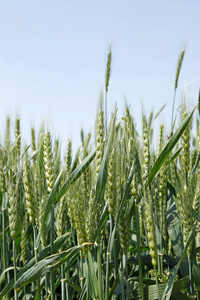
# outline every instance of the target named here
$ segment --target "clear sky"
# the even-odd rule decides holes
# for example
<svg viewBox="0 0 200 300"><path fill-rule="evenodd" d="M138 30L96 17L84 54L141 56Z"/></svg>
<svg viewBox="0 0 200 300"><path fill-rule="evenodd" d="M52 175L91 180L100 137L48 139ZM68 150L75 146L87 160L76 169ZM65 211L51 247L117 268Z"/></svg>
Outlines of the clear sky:
<svg viewBox="0 0 200 300"><path fill-rule="evenodd" d="M43 120L47 121L55 136L59 136L65 148L68 137L72 138L73 148L77 149L80 142L80 131L83 127L85 134L93 131L99 94L104 87L107 52L111 43L112 51L112 70L108 94L108 114L112 112L116 103L119 109L118 118L122 117L125 97L138 124L141 120L141 101L147 113L154 107L155 114L166 102L167 105L159 121L163 121L170 126L171 111L174 87L175 74L179 55L183 47L187 47L180 76L176 107L181 103L181 94L183 90L187 92L189 103L196 104L200 85L200 0L152 0L138 1L134 0L124 1L103 0L99 1L38 0L30 1L24 0L14 1L8 0L0 2L0 99L1 103L0 138L3 139L6 116L9 115L14 123L16 115L20 116L23 137L30 143L30 129L33 124L38 130Z"/></svg>

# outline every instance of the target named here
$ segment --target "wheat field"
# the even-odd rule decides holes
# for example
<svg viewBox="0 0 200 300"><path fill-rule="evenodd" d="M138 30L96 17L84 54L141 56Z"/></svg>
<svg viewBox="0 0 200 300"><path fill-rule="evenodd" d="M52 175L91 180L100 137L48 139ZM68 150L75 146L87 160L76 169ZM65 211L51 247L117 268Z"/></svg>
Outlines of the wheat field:
<svg viewBox="0 0 200 300"><path fill-rule="evenodd" d="M200 299L200 263L199 259L200 245L200 183L200 128L199 123L200 111L199 98L193 110L189 111L185 100L178 109L179 119L174 116L176 93L179 75L184 55L184 50L180 53L175 80L170 133L167 129L169 124L160 124L157 146L153 147L153 137L154 133L153 122L163 112L164 106L155 115L153 111L147 116L143 109L141 121L142 133L138 132L130 107L125 106L123 118L117 119L117 110L113 112L109 121L107 114L107 101L109 101L109 87L112 52L109 48L105 80L105 92L101 95L94 131L87 134L80 132L81 146L75 150L69 138L64 157L61 156L61 141L53 138L53 133L43 126L37 133L34 127L30 129L31 141L24 146L20 125L20 118L16 118L14 128L11 127L11 120L7 116L4 140L0 146L0 251L1 255L0 266L0 299L97 299L101 300L116 299ZM96 147L90 143L93 135Z"/></svg>

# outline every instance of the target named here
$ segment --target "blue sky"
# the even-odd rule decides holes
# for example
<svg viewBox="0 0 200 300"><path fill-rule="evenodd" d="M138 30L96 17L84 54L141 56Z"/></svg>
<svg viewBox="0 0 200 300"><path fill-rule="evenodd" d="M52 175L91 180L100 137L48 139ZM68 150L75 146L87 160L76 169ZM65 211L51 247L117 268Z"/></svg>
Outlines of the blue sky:
<svg viewBox="0 0 200 300"><path fill-rule="evenodd" d="M54 0L14 1L8 0L0 2L0 99L1 103L0 138L3 139L5 122L7 114L11 117L13 126L16 115L20 115L21 121L22 133L26 142L30 143L30 129L33 124L38 130L43 120L50 127L55 137L60 137L64 148L69 136L72 140L74 151L80 143L80 131L82 127L85 133L93 132L99 95L104 86L107 53L110 44L112 49L112 70L108 94L108 114L112 112L116 102L118 109L118 118L123 116L124 103L125 99L130 106L138 127L141 120L141 101L147 113L154 109L155 113L166 103L168 104L154 127L161 121L170 127L171 112L176 68L179 55L183 47L187 47L180 76L176 107L181 103L181 97L183 90L187 92L188 102L192 105L196 105L200 86L200 20L199 16L200 6L200 1L195 0L139 1L104 1L80 1Z"/></svg>

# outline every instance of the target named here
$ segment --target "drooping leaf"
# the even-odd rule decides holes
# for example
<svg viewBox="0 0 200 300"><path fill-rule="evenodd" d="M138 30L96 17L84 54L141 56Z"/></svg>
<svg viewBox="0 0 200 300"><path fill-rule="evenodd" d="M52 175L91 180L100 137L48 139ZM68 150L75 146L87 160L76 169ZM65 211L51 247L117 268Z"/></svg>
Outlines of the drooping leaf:
<svg viewBox="0 0 200 300"><path fill-rule="evenodd" d="M156 114L154 118L155 120L157 118L166 106L166 104L164 104Z"/></svg>
<svg viewBox="0 0 200 300"><path fill-rule="evenodd" d="M77 150L72 164L71 168L71 172L73 172L76 168L78 163L81 147L80 145L78 149L79 150Z"/></svg>
<svg viewBox="0 0 200 300"><path fill-rule="evenodd" d="M80 253L78 253L75 255L65 263L64 268L64 273L66 273L74 264L80 255ZM61 274L60 274L57 279L55 284L55 288L57 288L60 284L62 279Z"/></svg>
<svg viewBox="0 0 200 300"><path fill-rule="evenodd" d="M118 273L114 282L112 286L109 291L109 298L110 300L113 295L116 289L118 284L119 284L120 276L119 278L119 273Z"/></svg>
<svg viewBox="0 0 200 300"><path fill-rule="evenodd" d="M89 279L90 293L93 299L98 299L99 297L98 284L98 280L96 275L96 271L94 266L94 262L92 258L91 252L89 250L88 255L88 265Z"/></svg>
<svg viewBox="0 0 200 300"><path fill-rule="evenodd" d="M192 209L192 213L193 215L196 219L197 220L200 222L200 215L196 213L194 209Z"/></svg>
<svg viewBox="0 0 200 300"><path fill-rule="evenodd" d="M87 290L87 283L85 283L82 289L81 296L80 294L79 300L85 300L86 298L85 297Z"/></svg>
<svg viewBox="0 0 200 300"><path fill-rule="evenodd" d="M168 165L174 161L178 156L182 149L182 147L180 147L175 153L171 159L170 159L168 163L167 161L167 165Z"/></svg>
<svg viewBox="0 0 200 300"><path fill-rule="evenodd" d="M105 204L105 205L99 221L97 225L96 236L97 237L98 237L102 228L104 224L108 218L109 214L108 209L108 203Z"/></svg>
<svg viewBox="0 0 200 300"><path fill-rule="evenodd" d="M176 265L178 261L177 260L175 257L169 256L164 254L163 257L163 262L164 266L172 268ZM152 268L152 263L150 254L145 254L147 255L141 255L142 266L143 265L144 265L148 266ZM138 257L132 256L130 256L127 260L127 264L131 264L138 265ZM145 251L149 250L149 249L142 247L143 251Z"/></svg>
<svg viewBox="0 0 200 300"><path fill-rule="evenodd" d="M197 286L200 291L200 268L197 263L196 258L196 257L192 252L191 258L192 274L195 282L196 288Z"/></svg>
<svg viewBox="0 0 200 300"><path fill-rule="evenodd" d="M192 177L195 172L199 163L200 157L200 152L199 152L195 165L193 169L192 170Z"/></svg>
<svg viewBox="0 0 200 300"><path fill-rule="evenodd" d="M186 255L186 253L194 237L195 229L197 221L196 223L196 220L190 232L185 246L181 257L178 263L174 269L174 270L167 284L164 292L162 296L162 300L169 300L171 296L174 284L176 277L177 274L183 260Z"/></svg>
<svg viewBox="0 0 200 300"><path fill-rule="evenodd" d="M92 161L94 158L96 154L96 150L93 150L82 162L70 175L66 181L61 188L57 196L56 195L55 203L57 203L66 193L69 189L72 184L77 180L86 169Z"/></svg>
<svg viewBox="0 0 200 300"><path fill-rule="evenodd" d="M80 294L81 294L82 290L80 286L79 286L73 282L67 279L63 279L64 282L66 283L76 291Z"/></svg>
<svg viewBox="0 0 200 300"><path fill-rule="evenodd" d="M40 150L36 150L33 152L32 153L30 157L30 160L34 159L40 152Z"/></svg>
<svg viewBox="0 0 200 300"><path fill-rule="evenodd" d="M171 196L172 194L175 198L176 196L176 191L173 185L168 181L167 182L167 188L169 191Z"/></svg>
<svg viewBox="0 0 200 300"><path fill-rule="evenodd" d="M159 156L154 165L147 179L146 184L146 185L150 183L159 171L164 162L166 161L173 149L176 144L187 126L190 121L195 110L194 108L191 113L183 120L179 127L169 141Z"/></svg>
<svg viewBox="0 0 200 300"><path fill-rule="evenodd" d="M168 204L167 217L167 228L169 236L170 239L172 244L173 250L178 260L180 260L181 257L184 249L184 245L182 233L180 220L178 214L178 213L173 196L171 196L171 197ZM183 259L180 269L183 277L187 276L189 271L189 266L187 257L186 255Z"/></svg>
<svg viewBox="0 0 200 300"><path fill-rule="evenodd" d="M184 300L191 300L191 297L187 296L186 294L182 292L179 292L171 296L170 300L181 300L179 299Z"/></svg>
<svg viewBox="0 0 200 300"><path fill-rule="evenodd" d="M42 224L38 235L36 243L37 247L39 246L40 238L43 231L45 227L46 222L47 224L47 219L51 210L53 204L55 200L56 195L58 192L58 190L60 183L62 175L62 171L61 171L56 180L54 184L51 192L47 201L47 204L45 209L44 216L42 220Z"/></svg>
<svg viewBox="0 0 200 300"><path fill-rule="evenodd" d="M4 232L5 234L9 233L10 229L10 228L11 227L7 226ZM3 232L1 232L0 235L0 243L3 237Z"/></svg>
<svg viewBox="0 0 200 300"><path fill-rule="evenodd" d="M62 246L65 243L66 239L69 235L69 233L65 233L65 234L58 238L53 242L53 252L57 252ZM21 277L25 272L34 266L36 262L34 257L22 268L20 270L17 274L17 279ZM14 286L14 279L11 279L9 282L3 289L0 293L0 299L2 299ZM50 255L50 245L49 245L38 254L38 261L39 261Z"/></svg>
<svg viewBox="0 0 200 300"><path fill-rule="evenodd" d="M75 246L65 251L55 254L49 256L35 264L32 268L28 269L17 281L14 286L15 289L18 289L30 282L34 282L35 281L47 273L55 270L60 266L71 259L73 256L77 254L84 245L84 244L79 246Z"/></svg>
<svg viewBox="0 0 200 300"><path fill-rule="evenodd" d="M158 288L159 286L159 293L158 290L155 280L144 279L144 282L146 286L144 289L144 299L147 300L156 300L160 298L160 297L163 293L165 289L167 284L165 283L159 283ZM180 291L185 288L188 282L189 282L189 278L187 277L185 277L175 282L172 291L172 296L174 296L179 295ZM133 290L133 296L135 300L137 299L141 299L141 297L139 289L135 290ZM183 299L181 298L180 298L178 299Z"/></svg>
<svg viewBox="0 0 200 300"><path fill-rule="evenodd" d="M44 150L43 143L39 152L39 166L40 174L43 169L44 171Z"/></svg>

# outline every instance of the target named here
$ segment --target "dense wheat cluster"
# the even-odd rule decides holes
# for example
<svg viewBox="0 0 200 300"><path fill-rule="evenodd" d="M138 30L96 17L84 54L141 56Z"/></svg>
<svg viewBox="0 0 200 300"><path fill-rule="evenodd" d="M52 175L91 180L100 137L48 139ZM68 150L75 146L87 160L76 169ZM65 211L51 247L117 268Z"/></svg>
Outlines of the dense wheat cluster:
<svg viewBox="0 0 200 300"><path fill-rule="evenodd" d="M20 127L20 118L16 118L15 127L11 128L11 120L7 118L5 138L0 145L0 249L1 253L0 268L0 299L106 299L191 299L199 299L200 281L200 268L199 264L200 238L198 223L200 219L200 169L199 165L200 151L199 109L188 111L185 101L179 108L179 122L175 123L172 116L173 127L169 133L167 124L160 124L159 137L154 137L154 123L161 110L155 115L153 111L149 116L143 110L141 122L142 132L138 132L131 110L127 105L124 110L124 116L119 121L116 110L108 120L101 100L94 130L86 135L81 130L81 146L77 149L73 149L73 145L69 139L64 159L61 155L60 140L54 138L54 133L44 127L37 133L34 128L30 129L31 140L25 145ZM105 93L106 106L111 64L111 50L109 50L106 74ZM182 51L178 65L175 86L176 91L184 52ZM91 138L95 139L95 147L92 148ZM153 147L153 140L157 142L157 146ZM14 140L10 139L14 131Z"/></svg>

